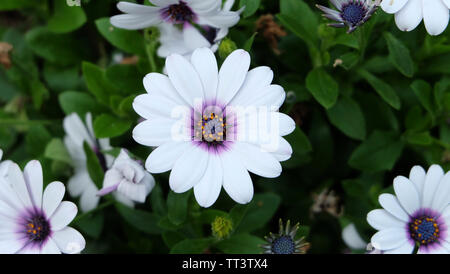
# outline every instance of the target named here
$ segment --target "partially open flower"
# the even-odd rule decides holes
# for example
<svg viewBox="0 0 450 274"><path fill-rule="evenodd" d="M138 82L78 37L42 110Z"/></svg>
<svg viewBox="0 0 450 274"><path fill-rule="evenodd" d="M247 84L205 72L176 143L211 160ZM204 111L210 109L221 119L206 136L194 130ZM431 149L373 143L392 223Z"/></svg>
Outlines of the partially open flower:
<svg viewBox="0 0 450 274"><path fill-rule="evenodd" d="M329 26L338 27L342 27L349 26L348 33L352 32L369 20L372 15L378 7L380 1L364 0L331 0L332 4L338 9L337 11L320 5L315 6L324 12L323 16L327 18L339 22L337 23L329 24Z"/></svg>
<svg viewBox="0 0 450 274"><path fill-rule="evenodd" d="M274 234L270 233L268 237L264 237L268 243L262 246L265 254L304 254L310 248L310 244L304 241L304 237L296 240L296 235L299 228L299 224L298 223L291 228L290 225L290 221L288 220L285 228L281 219L279 221L279 234Z"/></svg>
<svg viewBox="0 0 450 274"><path fill-rule="evenodd" d="M115 191L132 200L138 202L143 203L148 195L155 185L155 181L152 175L149 174L140 163L130 158L127 152L123 148L114 162L112 167L106 172L103 183L103 188L98 193L98 195L102 196Z"/></svg>

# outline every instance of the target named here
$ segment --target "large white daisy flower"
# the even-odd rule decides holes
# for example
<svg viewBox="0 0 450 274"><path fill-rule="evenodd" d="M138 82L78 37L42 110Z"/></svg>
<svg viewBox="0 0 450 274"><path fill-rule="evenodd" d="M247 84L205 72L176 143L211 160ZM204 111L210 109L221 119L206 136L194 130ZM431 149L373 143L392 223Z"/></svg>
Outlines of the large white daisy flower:
<svg viewBox="0 0 450 274"><path fill-rule="evenodd" d="M92 149L97 155L100 163L105 171L111 166L114 159L111 155L104 154L100 151L112 149L108 139L101 139L97 140L95 137L92 124L92 115L89 113L86 114L86 125L82 122L80 118L76 113L66 116L63 122L63 126L66 133L64 140L65 145L71 157L74 168L74 175L69 179L68 186L68 192L73 197L80 197L80 209L84 212L94 209L98 204L100 197L97 196L98 188L92 180L89 175L86 164L86 156L83 147L83 143L87 142Z"/></svg>
<svg viewBox="0 0 450 274"><path fill-rule="evenodd" d="M429 169L427 173L419 166L414 166L411 170L409 179L400 175L394 179L394 189L396 196L389 194L383 194L379 196L379 202L384 209L378 209L371 211L366 218L370 225L379 231L371 237L371 242L374 247L388 253L412 253L416 244L420 245L418 253L450 253L450 238L448 232L448 228L450 224L450 172L444 175L444 172L441 167L437 165L433 165Z"/></svg>
<svg viewBox="0 0 450 274"><path fill-rule="evenodd" d="M102 196L115 191L136 202L144 203L147 196L151 191L155 185L155 181L152 175L147 172L142 165L142 164L130 158L126 150L122 149L119 155L115 160L112 167L106 172L103 184L103 188L99 191L99 195Z"/></svg>
<svg viewBox="0 0 450 274"><path fill-rule="evenodd" d="M423 19L427 32L431 35L440 35L446 28L449 21L450 0L383 0L380 5L384 11L391 14L395 14L395 21L399 29L403 31L410 31L416 28Z"/></svg>
<svg viewBox="0 0 450 274"><path fill-rule="evenodd" d="M214 53L206 47L194 51L190 60L178 54L171 55L165 60L168 76L157 73L150 73L144 79L144 85L148 93L135 98L133 105L135 111L147 120L137 125L133 131L133 137L138 143L148 146L157 147L149 156L145 164L146 169L154 174L171 170L169 181L171 189L178 194L193 188L197 202L204 207L209 207L216 201L220 193L222 186L232 199L239 203L249 203L253 196L253 184L248 171L264 177L278 177L282 170L279 162L289 159L292 153L292 148L282 136L289 134L295 129L295 123L289 116L277 111L286 98L282 86L272 85L273 73L269 67L258 67L248 72L251 57L245 50L236 50L228 56L219 71Z"/></svg>
<svg viewBox="0 0 450 274"><path fill-rule="evenodd" d="M176 27L176 26L168 24L164 24L160 26L161 35L160 33L160 42L161 44L157 51L158 56L165 58L171 54L179 54L189 58L195 49L205 47L209 48L214 52L217 50L222 39L230 32L228 27L217 28L206 25L197 27L192 26L188 26L182 29ZM234 0L229 0L224 3L223 11L230 11L234 3ZM242 10L236 12L240 14Z"/></svg>
<svg viewBox="0 0 450 274"><path fill-rule="evenodd" d="M6 177L0 178L0 253L57 253L79 253L85 248L85 239L78 231L68 226L77 214L77 207L73 202L62 201L65 191L64 185L60 182L53 182L48 185L43 192L43 180L42 167L38 161L31 161L26 166L23 173L17 164L9 162Z"/></svg>
<svg viewBox="0 0 450 274"><path fill-rule="evenodd" d="M222 0L150 0L153 6L142 5L126 2L119 2L117 5L118 9L126 14L118 15L111 17L110 21L112 25L120 28L133 30L138 29L143 29L152 26L157 26L164 23L169 24L192 25L190 24L206 25L220 29L221 28L230 27L234 25L238 22L240 17L238 13L227 10L222 10Z"/></svg>

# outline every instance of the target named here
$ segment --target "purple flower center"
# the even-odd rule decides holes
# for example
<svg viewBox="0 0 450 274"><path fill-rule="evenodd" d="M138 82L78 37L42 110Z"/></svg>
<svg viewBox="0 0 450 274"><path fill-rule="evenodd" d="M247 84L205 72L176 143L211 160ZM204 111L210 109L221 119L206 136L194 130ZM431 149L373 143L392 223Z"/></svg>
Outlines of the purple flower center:
<svg viewBox="0 0 450 274"><path fill-rule="evenodd" d="M272 246L272 252L275 254L293 254L295 251L295 243L291 237L285 235L278 238L273 241Z"/></svg>
<svg viewBox="0 0 450 274"><path fill-rule="evenodd" d="M161 14L162 14L164 20L169 21L171 21L176 24L180 24L188 22L190 22L195 19L195 15L194 13L191 9L184 1L180 1L179 4L173 4L161 10Z"/></svg>
<svg viewBox="0 0 450 274"><path fill-rule="evenodd" d="M37 212L32 214L27 219L26 217L24 231L29 240L34 243L39 244L45 241L50 234L51 231L49 222L47 220L43 214Z"/></svg>
<svg viewBox="0 0 450 274"><path fill-rule="evenodd" d="M194 138L200 141L209 143L211 145L216 145L224 141L226 134L226 118L221 115L214 112L204 113L201 119L198 120L194 126Z"/></svg>
<svg viewBox="0 0 450 274"><path fill-rule="evenodd" d="M363 3L359 1L353 1L343 6L342 9L341 15L343 19L347 22L351 23L353 25L357 25L364 20L365 17L367 13L367 11L363 5Z"/></svg>
<svg viewBox="0 0 450 274"><path fill-rule="evenodd" d="M438 241L440 233L440 228L438 222L433 217L427 216L421 216L412 220L409 224L409 231L412 239L418 242L422 245L430 244Z"/></svg>

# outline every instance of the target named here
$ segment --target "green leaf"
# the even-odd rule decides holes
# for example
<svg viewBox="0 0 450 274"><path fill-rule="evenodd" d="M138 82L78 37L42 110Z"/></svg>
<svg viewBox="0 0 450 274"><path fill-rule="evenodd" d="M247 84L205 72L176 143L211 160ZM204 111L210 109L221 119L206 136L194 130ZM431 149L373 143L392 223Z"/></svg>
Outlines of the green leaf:
<svg viewBox="0 0 450 274"><path fill-rule="evenodd" d="M256 194L253 199L251 203L248 205L248 209L244 217L237 228L235 233L251 232L255 230L263 227L273 216L277 210L282 199L277 194L271 193L265 193L263 194Z"/></svg>
<svg viewBox="0 0 450 274"><path fill-rule="evenodd" d="M35 109L39 110L42 106L43 102L49 99L50 94L48 90L42 82L37 79L34 79L30 84L30 91L32 96L33 102Z"/></svg>
<svg viewBox="0 0 450 274"><path fill-rule="evenodd" d="M430 132L426 131L428 132L422 132L418 133L414 132L409 132L405 133L405 138L407 142L414 145L427 146L432 145L433 143L433 139L430 134Z"/></svg>
<svg viewBox="0 0 450 274"><path fill-rule="evenodd" d="M8 10L12 10L24 8L29 7L36 4L35 3L35 2L27 0L4 0L0 1L0 10L3 11Z"/></svg>
<svg viewBox="0 0 450 274"><path fill-rule="evenodd" d="M258 9L261 3L261 0L240 0L239 7L241 8L245 6L245 9L242 14L244 18L248 17L254 14Z"/></svg>
<svg viewBox="0 0 450 274"><path fill-rule="evenodd" d="M293 149L293 152L300 155L312 151L312 146L308 138L302 130L297 126L296 126L295 130L290 134L283 137L286 139Z"/></svg>
<svg viewBox="0 0 450 274"><path fill-rule="evenodd" d="M251 51L253 43L255 38L258 33L256 31L245 43L243 47L243 49L249 52Z"/></svg>
<svg viewBox="0 0 450 274"><path fill-rule="evenodd" d="M201 214L199 218L199 221L203 224L210 224L214 221L216 217L229 217L229 214L226 212L220 210L212 209L205 209ZM234 226L234 221L233 224Z"/></svg>
<svg viewBox="0 0 450 274"><path fill-rule="evenodd" d="M121 135L131 128L132 122L115 117L108 114L102 114L96 118L93 125L95 136L98 138L109 138L116 137Z"/></svg>
<svg viewBox="0 0 450 274"><path fill-rule="evenodd" d="M176 225L179 225L186 221L188 210L188 203L191 192L192 191L188 191L184 193L180 194L178 194L172 191L170 191L168 195L167 201L168 213L168 217L171 222Z"/></svg>
<svg viewBox="0 0 450 274"><path fill-rule="evenodd" d="M123 217L126 222L135 228L143 232L150 234L161 234L161 230L158 226L159 218L155 214L145 211L137 209L134 209L120 203L116 203L115 206L120 215Z"/></svg>
<svg viewBox="0 0 450 274"><path fill-rule="evenodd" d="M54 90L58 92L68 90L78 90L82 85L82 79L79 72L79 67L75 66L67 67L56 66L47 62L44 64L43 75L45 80L50 90Z"/></svg>
<svg viewBox="0 0 450 274"><path fill-rule="evenodd" d="M281 22L285 26L292 32L299 37L306 41L310 46L314 46L318 44L319 40L318 34L318 30L319 22L317 16L311 9L308 5L301 0L280 0L280 8L281 14L278 14L277 17Z"/></svg>
<svg viewBox="0 0 450 274"><path fill-rule="evenodd" d="M57 138L54 138L47 144L45 149L44 156L47 158L58 161L61 161L68 164L72 164L72 161L70 156L66 148L61 139Z"/></svg>
<svg viewBox="0 0 450 274"><path fill-rule="evenodd" d="M422 106L432 115L434 115L434 110L435 108L433 102L433 96L432 89L431 85L426 82L426 81L420 79L416 79L411 85L411 88L414 92Z"/></svg>
<svg viewBox="0 0 450 274"><path fill-rule="evenodd" d="M234 235L228 239L226 239L216 244L215 246L222 251L227 254L261 254L263 250L260 246L267 242L262 239L253 235L245 234L237 234L239 235Z"/></svg>
<svg viewBox="0 0 450 274"><path fill-rule="evenodd" d="M129 53L141 55L145 55L145 45L143 36L137 31L133 31L116 28L110 24L109 18L102 18L95 21L97 28L104 38L110 42L111 44L120 49Z"/></svg>
<svg viewBox="0 0 450 274"><path fill-rule="evenodd" d="M330 122L346 135L354 139L361 140L365 139L366 134L366 130L365 119L360 107L357 102L350 98L342 97L338 101L333 107L327 110L327 115Z"/></svg>
<svg viewBox="0 0 450 274"><path fill-rule="evenodd" d="M65 1L59 0L55 0L57 1L53 1L54 5L54 10L53 15L48 21L48 29L53 32L58 33L63 33L70 32L79 28L85 23L87 19L85 14L81 6L74 6L70 7Z"/></svg>
<svg viewBox="0 0 450 274"><path fill-rule="evenodd" d="M46 147L47 143L52 139L52 137L45 127L41 125L34 125L32 126L31 126L25 138L26 138L26 147L28 152L34 157L38 157L44 154Z"/></svg>
<svg viewBox="0 0 450 274"><path fill-rule="evenodd" d="M154 188L152 190L150 196L150 200L152 208L155 213L160 215L162 216L167 214L167 209L165 201L162 190L159 184L156 184Z"/></svg>
<svg viewBox="0 0 450 274"><path fill-rule="evenodd" d="M85 37L76 37L70 34L56 34L44 27L38 27L28 31L25 37L28 44L34 53L50 62L62 65L73 65L79 63L80 60L85 59L89 59L91 54L91 48L86 46L87 42Z"/></svg>
<svg viewBox="0 0 450 274"><path fill-rule="evenodd" d="M86 157L86 163L88 171L90 177L97 187L99 189L101 189L103 185L104 171L96 154L91 148L87 142L86 141L83 143L83 147Z"/></svg>
<svg viewBox="0 0 450 274"><path fill-rule="evenodd" d="M367 81L381 97L384 100L390 105L397 110L401 108L401 103L400 99L393 88L385 82L375 76L367 71L360 69L359 73L363 78L367 80Z"/></svg>
<svg viewBox="0 0 450 274"><path fill-rule="evenodd" d="M90 214L76 221L74 224L77 227L84 233L89 236L97 240L100 236L104 226L104 215L101 213L93 213L95 214Z"/></svg>
<svg viewBox="0 0 450 274"><path fill-rule="evenodd" d="M339 89L338 85L336 82L327 72L320 68L316 68L308 73L306 80L306 86L313 96L321 105L327 109L331 107L335 104L338 97L338 93Z"/></svg>
<svg viewBox="0 0 450 274"><path fill-rule="evenodd" d="M201 254L205 252L210 246L214 241L214 239L212 238L202 238L198 239L186 239L182 241L175 244L170 251L170 254Z"/></svg>
<svg viewBox="0 0 450 274"><path fill-rule="evenodd" d="M82 62L82 71L88 88L91 93L97 97L98 101L104 104L109 104L109 98L112 94L116 93L117 89L108 81L105 71L99 67L91 63L87 62Z"/></svg>
<svg viewBox="0 0 450 274"><path fill-rule="evenodd" d="M349 160L349 165L356 169L375 172L378 171L391 170L401 154L404 146L404 144L396 134L389 132L375 131L372 135L354 150Z"/></svg>
<svg viewBox="0 0 450 274"><path fill-rule="evenodd" d="M229 213L229 217L231 218L233 226L233 230L236 230L237 226L238 228L239 226L247 212L249 207L250 206L246 205L237 204L231 209Z"/></svg>
<svg viewBox="0 0 450 274"><path fill-rule="evenodd" d="M133 65L113 65L106 70L106 76L111 83L116 86L121 90L121 94L128 95L140 92L140 91L144 91L142 80L143 76L139 72L137 67Z"/></svg>
<svg viewBox="0 0 450 274"><path fill-rule="evenodd" d="M66 115L70 115L70 114L75 112L81 117L85 117L86 113L90 112L93 114L97 114L106 111L105 107L99 104L88 94L82 92L72 91L67 91L59 94L59 102L62 109Z"/></svg>
<svg viewBox="0 0 450 274"><path fill-rule="evenodd" d="M178 243L184 240L185 238L186 237L182 234L178 232L174 231L165 231L164 233L163 231L162 237L165 243L168 247L170 249L171 249Z"/></svg>
<svg viewBox="0 0 450 274"><path fill-rule="evenodd" d="M414 64L410 54L409 50L401 41L394 37L391 33L385 32L384 35L388 46L389 52L389 59L394 66L404 75L408 77L412 77L414 73Z"/></svg>

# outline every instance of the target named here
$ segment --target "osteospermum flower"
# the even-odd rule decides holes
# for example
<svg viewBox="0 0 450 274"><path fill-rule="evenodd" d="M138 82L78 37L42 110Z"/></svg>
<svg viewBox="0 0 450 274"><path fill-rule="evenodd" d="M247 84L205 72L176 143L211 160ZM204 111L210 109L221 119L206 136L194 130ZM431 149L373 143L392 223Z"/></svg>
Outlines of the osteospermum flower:
<svg viewBox="0 0 450 274"><path fill-rule="evenodd" d="M450 224L450 173L445 174L441 167L437 165L433 165L429 169L427 173L419 166L412 167L409 178L399 176L394 179L394 189L396 196L389 194L383 194L379 196L379 202L384 209L379 209L373 210L368 214L367 219L370 225L379 231L371 238L371 243L374 248L379 249L387 253L412 253L416 244L419 246L418 253L450 253L450 238L447 230Z"/></svg>
<svg viewBox="0 0 450 274"><path fill-rule="evenodd" d="M282 221L280 218L279 223L279 230L278 234L274 234L270 233L269 236L264 237L269 244L262 245L265 254L304 254L309 249L310 245L309 243L305 242L303 237L297 240L295 240L296 235L299 228L299 224L298 223L291 228L290 226L290 222L288 219L285 229Z"/></svg>
<svg viewBox="0 0 450 274"><path fill-rule="evenodd" d="M155 185L155 181L152 175L147 172L141 164L131 158L123 148L118 156L114 161L112 166L105 174L103 185L103 188L97 193L101 196L105 195L114 191L116 191L127 198L137 202L143 203L148 195Z"/></svg>
<svg viewBox="0 0 450 274"><path fill-rule="evenodd" d="M343 27L348 26L348 33L353 32L357 28L369 20L372 15L377 9L379 0L375 2L371 0L330 0L334 6L338 9L337 11L320 5L315 6L324 12L323 16L330 19L339 22L337 23L329 24L329 26L338 27Z"/></svg>
<svg viewBox="0 0 450 274"><path fill-rule="evenodd" d="M6 177L0 177L0 253L79 253L85 248L85 239L78 231L68 226L77 213L77 207L73 202L62 201L65 191L65 186L60 182L53 182L48 185L43 192L43 180L42 167L38 161L31 161L26 165L23 174L17 164L9 162Z"/></svg>
<svg viewBox="0 0 450 274"><path fill-rule="evenodd" d="M96 154L105 172L111 166L114 159L111 155L101 153L101 150L111 150L109 139L96 139L94 133L92 123L92 115L89 113L86 114L86 125L82 122L80 118L76 113L66 116L63 122L63 126L66 133L64 140L65 145L72 159L74 170L74 175L69 179L68 186L68 192L73 197L80 197L80 209L84 212L94 209L98 204L100 198L97 196L98 188L92 180L89 175L86 164L86 156L83 147L83 143L87 142L88 144Z"/></svg>
<svg viewBox="0 0 450 274"><path fill-rule="evenodd" d="M206 25L219 29L234 26L239 20L239 13L226 10L222 10L222 0L150 0L153 6L142 5L126 2L119 2L117 5L118 9L125 13L111 17L110 21L112 25L120 28L133 30L146 28L152 26L157 26L163 24L172 24L188 26L193 24Z"/></svg>
<svg viewBox="0 0 450 274"><path fill-rule="evenodd" d="M144 85L148 93L135 98L133 105L134 110L147 120L137 125L133 132L133 137L138 143L156 148L149 156L145 164L146 169L153 173L161 173L171 170L169 181L171 189L178 194L193 188L197 202L204 207L209 207L216 201L220 193L222 186L232 199L239 203L249 203L253 196L253 184L248 171L264 177L278 177L281 173L281 166L279 162L289 159L292 153L292 148L282 136L289 134L295 129L295 122L288 116L277 111L286 98L282 86L272 85L273 73L269 67L259 67L249 71L250 55L245 50L236 50L227 57L219 71L215 56L210 49L202 48L194 51L190 61L177 54L173 54L166 59L166 68L168 76L156 73L149 73L144 79Z"/></svg>
<svg viewBox="0 0 450 274"><path fill-rule="evenodd" d="M217 51L220 43L224 37L228 34L229 28L225 27L218 28L206 25L194 27L192 26L188 26L182 29L176 27L176 26L168 24L163 24L160 28L160 42L161 44L157 51L158 56L165 58L171 54L180 54L189 59L195 49L205 47L210 48L213 52ZM234 0L227 0L224 4L223 11L230 11L234 3ZM240 15L242 9L236 12Z"/></svg>
<svg viewBox="0 0 450 274"><path fill-rule="evenodd" d="M431 35L440 35L446 28L449 21L450 0L384 0L380 3L382 8L386 13L395 14L395 22L399 29L403 31L410 31L415 29L423 19L427 32Z"/></svg>

